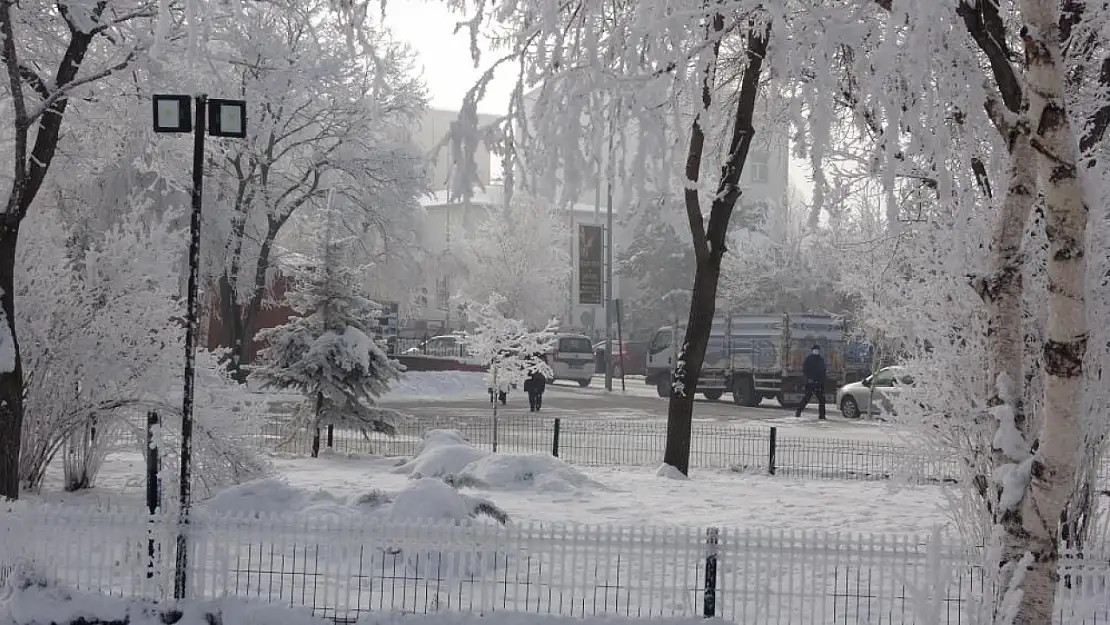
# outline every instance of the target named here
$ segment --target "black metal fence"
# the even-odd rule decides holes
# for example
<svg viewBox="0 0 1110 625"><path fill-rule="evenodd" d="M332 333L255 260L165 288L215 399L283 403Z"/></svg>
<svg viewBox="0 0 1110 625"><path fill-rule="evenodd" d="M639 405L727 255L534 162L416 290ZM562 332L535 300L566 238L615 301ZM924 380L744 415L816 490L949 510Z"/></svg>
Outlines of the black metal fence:
<svg viewBox="0 0 1110 625"><path fill-rule="evenodd" d="M415 355L446 358L464 358L469 355L465 347L459 340L450 340L427 335L420 337L390 337L385 341L387 353L392 356L409 355Z"/></svg>
<svg viewBox="0 0 1110 625"><path fill-rule="evenodd" d="M572 464L587 466L652 466L661 462L666 441L666 424L637 421L594 421L587 418L566 419L519 416L498 417L416 417L398 425L394 436L343 431L332 432L330 449L335 453L413 456L425 432L435 429L458 429L474 446L492 451L515 453L550 453ZM869 480L899 479L914 483L943 483L956 481L959 475L957 461L941 459L930 453L887 442L797 436L772 427L735 426L695 423L692 428L690 465L696 468L731 469L740 472L811 478ZM285 453L307 455L311 449L311 437L306 434L288 437L279 423L265 428L265 445ZM324 448L329 447L324 433Z"/></svg>

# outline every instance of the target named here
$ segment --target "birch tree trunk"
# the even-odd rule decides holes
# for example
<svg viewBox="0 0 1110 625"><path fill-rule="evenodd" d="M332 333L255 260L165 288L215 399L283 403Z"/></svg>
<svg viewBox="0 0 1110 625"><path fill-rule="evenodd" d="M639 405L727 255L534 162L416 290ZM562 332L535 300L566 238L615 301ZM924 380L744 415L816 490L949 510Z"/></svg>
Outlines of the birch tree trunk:
<svg viewBox="0 0 1110 625"><path fill-rule="evenodd" d="M1046 0L1022 0L1020 6L1025 26L1021 32L1025 48L1027 89L1026 94L1031 147L1035 150L1039 184L1045 201L1045 230L1048 242L1047 261L1049 312L1043 351L1044 416L1032 456L1015 467L1015 478L1006 488L1022 488L1020 503L1009 516L1017 516L1021 523L1019 536L1026 544L1026 553L1008 579L1004 578L1006 597L1002 616L1015 622L1051 624L1059 572L1059 522L1076 481L1079 457L1084 443L1082 430L1083 364L1087 343L1085 289L1085 236L1088 211L1077 169L1078 139L1069 120L1065 100L1065 73L1059 41L1059 3Z"/></svg>
<svg viewBox="0 0 1110 625"><path fill-rule="evenodd" d="M992 475L976 481L993 517L995 532L994 543L999 546L1000 596L996 597L996 621L1002 616L1000 611L1006 589L1026 552L1021 515L1016 510L1015 492L1006 489L1010 479L1031 456L1028 427L1022 402L1023 393L1019 385L1025 380L1023 368L1023 301L1024 287L1022 273L1025 262L1023 246L1024 235L1036 196L1036 156L1028 135L1016 129L1011 146L1007 189L991 241L991 274L972 283L988 309L988 325L987 362L993 386L987 405L994 421L991 459Z"/></svg>

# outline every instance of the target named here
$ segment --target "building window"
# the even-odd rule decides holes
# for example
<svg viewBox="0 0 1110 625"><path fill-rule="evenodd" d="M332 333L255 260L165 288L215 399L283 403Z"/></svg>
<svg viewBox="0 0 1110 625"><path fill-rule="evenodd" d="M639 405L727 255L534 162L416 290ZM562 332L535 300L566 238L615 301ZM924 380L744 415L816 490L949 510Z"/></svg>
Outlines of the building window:
<svg viewBox="0 0 1110 625"><path fill-rule="evenodd" d="M769 178L768 170L769 160L768 152L758 151L749 153L747 165L750 167L751 176L750 180L754 183L767 183Z"/></svg>

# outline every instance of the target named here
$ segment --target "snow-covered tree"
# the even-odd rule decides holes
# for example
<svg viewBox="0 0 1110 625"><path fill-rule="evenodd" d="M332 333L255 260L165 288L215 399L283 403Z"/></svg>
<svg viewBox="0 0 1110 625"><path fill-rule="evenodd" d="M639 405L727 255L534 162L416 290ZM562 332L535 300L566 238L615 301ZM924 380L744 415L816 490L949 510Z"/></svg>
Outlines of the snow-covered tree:
<svg viewBox="0 0 1110 625"><path fill-rule="evenodd" d="M673 323L674 311L664 301L664 297L677 289L690 289L694 270L694 254L685 237L665 216L681 211L681 198L665 195L655 201L647 202L636 210L629 243L615 255L615 266L623 281L632 281L636 286L635 297L621 304L627 336L635 336L640 333L653 331L663 325ZM688 302L681 312L685 316L688 306Z"/></svg>
<svg viewBox="0 0 1110 625"><path fill-rule="evenodd" d="M0 496L18 498L20 445L23 415L23 362L16 328L15 281L20 225L29 214L46 181L61 140L71 98L98 81L118 73L149 52L155 44L177 34L181 18L176 3L153 0L108 0L92 3L77 1L49 2L34 0L26 2L0 1L0 59L7 73L5 115L10 133L12 176L6 180L6 202L0 217L0 303L7 325L0 333L0 341L14 347L14 356L0 370Z"/></svg>
<svg viewBox="0 0 1110 625"><path fill-rule="evenodd" d="M463 252L466 274L463 291L467 297L486 302L494 293L504 298L498 307L510 318L518 319L533 326L541 325L557 314L565 304L571 269L569 249L569 235L564 216L549 203L520 194L515 193L509 205L491 209L487 218L467 240Z"/></svg>
<svg viewBox="0 0 1110 625"><path fill-rule="evenodd" d="M465 342L472 357L488 365L487 378L489 387L501 391L507 391L512 385L520 385L532 371L539 371L548 378L553 378L553 373L544 356L550 348L550 341L559 324L552 318L542 330L534 331L523 320L512 318L506 314L509 304L505 297L493 292L486 301L462 300L461 305L466 318L475 327L465 335Z"/></svg>
<svg viewBox="0 0 1110 625"><path fill-rule="evenodd" d="M229 333L233 369L252 360L258 312L267 304L268 281L274 274L276 246L294 250L304 242L295 240L313 220L311 211L320 208L327 191L336 196L331 209L343 209L350 229L365 232L364 241L389 254L400 254L409 246L396 244L395 239L407 240L418 212L418 197L427 185L424 157L411 141L411 131L424 107L423 89L411 68L410 52L368 19L358 27L360 42L373 44L371 55L353 57L344 35L350 26L331 14L328 2L248 3L223 10L237 12L214 34L229 57L222 75L207 77L216 89L250 92L248 136L244 140L222 143L215 164L223 176L229 210L218 217L226 245L222 266L216 270L220 317Z"/></svg>
<svg viewBox="0 0 1110 625"><path fill-rule="evenodd" d="M761 222L747 227L735 226L729 236L729 249L722 262L720 297L733 312L846 312L850 303L838 292L837 255L853 253L849 250L835 250L835 233L831 227L808 228L806 222L809 208L800 202L772 203Z"/></svg>
<svg viewBox="0 0 1110 625"><path fill-rule="evenodd" d="M120 434L127 433L136 452L144 448L144 415L149 410L159 411L167 440L176 435L181 395L184 332L180 320L177 260L184 245L182 234L173 227L174 215L156 216L145 201L132 201L122 212L120 223L105 231L89 231L80 225L80 237L74 237L74 229L60 228L61 214L43 209L26 219L22 247L28 253L17 274L18 319L26 373L25 415L19 464L21 484L38 489L49 465L61 454L65 489L74 490L92 486L105 455L120 448ZM232 481L253 478L266 469L244 437L258 432L258 411L221 374L211 353L198 354L198 389L195 419L197 471L195 475L202 493ZM175 450L163 450L168 467Z"/></svg>
<svg viewBox="0 0 1110 625"><path fill-rule="evenodd" d="M291 435L307 430L313 434L313 457L319 453L321 427L330 426L364 432L393 432L397 413L375 406L376 398L388 391L388 383L399 376L398 365L389 359L373 337L378 324L379 307L361 293L359 272L349 264L351 237L336 236L336 214L329 210L321 240L320 253L313 266L302 269L295 288L287 296L287 304L297 313L286 324L261 331L258 337L268 345L260 351L261 364L252 367L251 376L267 387L300 391L306 398L293 417Z"/></svg>
<svg viewBox="0 0 1110 625"><path fill-rule="evenodd" d="M1110 116L1110 69L1091 81L1074 80L1080 74L1093 77L1106 52L1099 35L1108 16L1105 4L1025 0L1003 7L999 3L963 1L944 5L878 2L873 6L883 11L869 36L859 38L846 59L842 50L824 57L845 69L841 82L825 85L843 93L861 127L876 128L875 149L887 192L893 196L892 178L905 164L916 163L935 184L936 207L916 226L897 201L888 201L890 233L933 254L936 261L918 255L924 271L899 268L925 277L929 287L906 298L930 312L915 319L939 325L928 330L940 340L919 356L922 363L964 369L944 374L952 392L921 403L947 417L934 422L961 438L971 438L974 485L987 511L997 595L991 606L995 622L1051 623L1058 572L1060 535L1071 534L1077 493L1084 491L1092 458L1105 443L1106 419L1089 414L1099 382L1089 367L1105 362L1106 352L1092 340L1093 318L1085 295L1102 279L1089 274L1088 262L1102 263L1104 254L1088 254L1088 214L1095 209L1104 220L1106 161L1100 148ZM879 24L906 24L898 37L881 34ZM965 244L962 249L944 243L945 237ZM967 305L974 293L983 306ZM958 352L975 357L959 362ZM967 371L986 371L982 378Z"/></svg>

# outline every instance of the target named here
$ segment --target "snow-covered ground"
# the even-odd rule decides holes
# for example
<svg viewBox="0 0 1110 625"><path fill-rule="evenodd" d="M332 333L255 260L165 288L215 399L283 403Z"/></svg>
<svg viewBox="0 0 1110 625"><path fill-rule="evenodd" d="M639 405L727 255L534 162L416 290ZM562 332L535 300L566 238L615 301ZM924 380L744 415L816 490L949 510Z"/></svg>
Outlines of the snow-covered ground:
<svg viewBox="0 0 1110 625"><path fill-rule="evenodd" d="M67 588L27 583L13 576L0 600L0 623L7 625L40 625L44 623L103 622L126 622L130 625L163 625L166 606L138 600L76 592ZM334 625L331 618L313 617L309 609L251 603L238 598L229 597L213 601L185 601L173 606L182 613L177 623L188 625L222 622L231 625ZM567 623L567 619L556 616L499 611L484 615L464 612L444 612L433 614L417 614L382 611L360 614L357 625L561 625ZM725 621L699 618L637 619L608 616L589 616L575 621L579 625L721 625Z"/></svg>
<svg viewBox="0 0 1110 625"><path fill-rule="evenodd" d="M905 486L892 482L861 482L799 479L741 474L720 470L693 470L688 481L656 476L655 468L578 468L546 455L490 454L462 443L429 448L412 459L323 456L319 458L274 458L279 483L247 484L216 496L209 504L223 510L303 511L310 508L343 506L375 491L391 496L414 487L416 476L462 475L462 494L488 499L507 512L513 521L572 522L591 524L642 525L646 524L837 530L882 533L917 533L947 523L943 486ZM59 492L55 478L41 497L47 500L79 503L102 502L141 505L144 493L142 460L137 454L110 455L94 490L73 494Z"/></svg>
<svg viewBox="0 0 1110 625"><path fill-rule="evenodd" d="M645 525L721 525L735 527L845 530L881 533L918 533L947 522L944 494L940 487L900 487L882 483L796 480L763 476L741 475L725 471L693 471L689 480L679 481L656 476L655 468L583 468L569 467L580 484L564 479L526 487L478 487L463 490L492 500L518 521L573 522L591 524ZM291 485L308 490L318 489L337 494L353 494L374 488L390 491L406 488L410 477L391 473L391 463L334 457L315 460L278 460L278 468Z"/></svg>
<svg viewBox="0 0 1110 625"><path fill-rule="evenodd" d="M409 401L421 399L448 400L467 399L480 399L488 396L487 389L486 374L482 372L450 371L412 371L402 373L400 379L391 383L389 392L382 397L382 401Z"/></svg>

